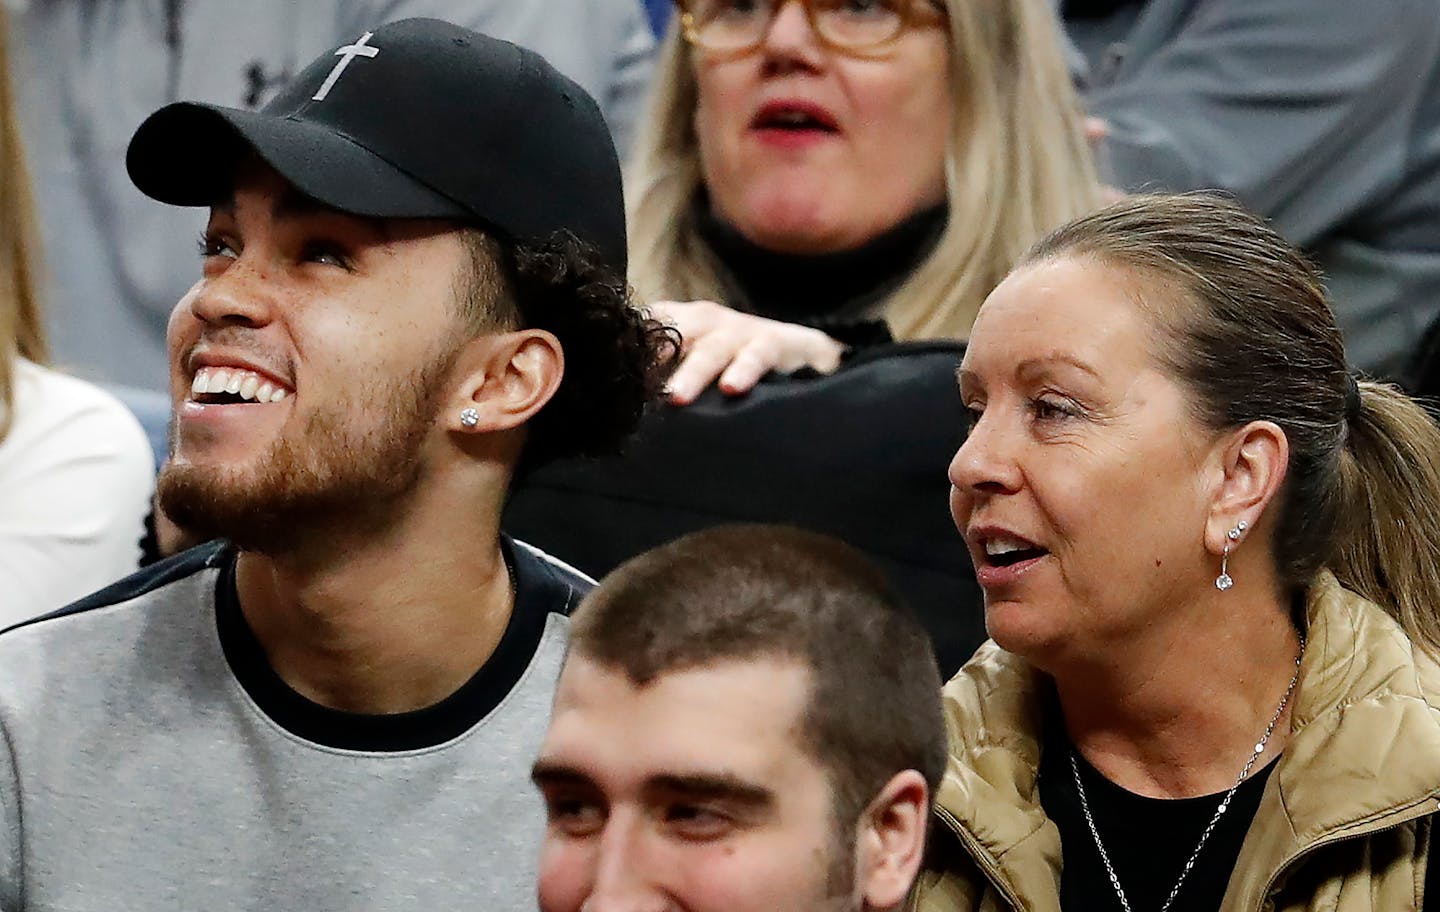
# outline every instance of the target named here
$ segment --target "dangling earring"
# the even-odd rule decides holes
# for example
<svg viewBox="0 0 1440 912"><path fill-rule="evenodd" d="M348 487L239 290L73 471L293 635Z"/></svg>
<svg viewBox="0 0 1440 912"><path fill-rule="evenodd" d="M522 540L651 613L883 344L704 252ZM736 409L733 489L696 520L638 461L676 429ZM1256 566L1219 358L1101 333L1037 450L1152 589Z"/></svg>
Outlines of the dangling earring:
<svg viewBox="0 0 1440 912"><path fill-rule="evenodd" d="M478 410L472 407L467 407L461 411L459 416L461 424L467 428L472 428L478 425L480 418Z"/></svg>
<svg viewBox="0 0 1440 912"><path fill-rule="evenodd" d="M1215 581L1216 588L1223 592L1233 587L1235 581L1228 575L1228 556L1232 542L1238 542L1249 525L1241 519L1237 525L1227 532L1222 557L1222 565L1220 574Z"/></svg>

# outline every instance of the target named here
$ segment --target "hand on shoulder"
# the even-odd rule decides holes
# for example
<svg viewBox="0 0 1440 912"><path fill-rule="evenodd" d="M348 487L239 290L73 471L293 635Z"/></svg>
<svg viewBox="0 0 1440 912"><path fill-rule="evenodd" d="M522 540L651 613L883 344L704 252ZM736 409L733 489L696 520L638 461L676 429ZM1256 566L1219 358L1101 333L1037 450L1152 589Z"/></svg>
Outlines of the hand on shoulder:
<svg viewBox="0 0 1440 912"><path fill-rule="evenodd" d="M740 396L752 389L769 371L791 372L807 367L826 374L838 369L845 346L820 330L740 312L713 301L661 301L650 305L654 317L676 327L683 337L681 362L669 381L669 401L676 406L689 404L712 383L717 383L723 393Z"/></svg>

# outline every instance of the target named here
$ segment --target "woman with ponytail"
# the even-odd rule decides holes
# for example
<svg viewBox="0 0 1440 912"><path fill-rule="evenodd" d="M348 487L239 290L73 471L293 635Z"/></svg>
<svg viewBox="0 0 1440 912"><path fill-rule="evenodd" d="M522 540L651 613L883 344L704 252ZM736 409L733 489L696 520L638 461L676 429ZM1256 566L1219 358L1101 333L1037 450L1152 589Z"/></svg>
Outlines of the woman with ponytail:
<svg viewBox="0 0 1440 912"><path fill-rule="evenodd" d="M952 512L978 570L990 640L945 688L952 761L939 795L931 867L916 890L921 910L1396 910L1440 906L1440 848L1431 855L1440 773L1440 428L1400 391L1352 376L1318 272L1264 222L1218 195L1188 194L1134 197L1062 228L1034 248L982 305L959 375L972 428L950 466Z"/></svg>

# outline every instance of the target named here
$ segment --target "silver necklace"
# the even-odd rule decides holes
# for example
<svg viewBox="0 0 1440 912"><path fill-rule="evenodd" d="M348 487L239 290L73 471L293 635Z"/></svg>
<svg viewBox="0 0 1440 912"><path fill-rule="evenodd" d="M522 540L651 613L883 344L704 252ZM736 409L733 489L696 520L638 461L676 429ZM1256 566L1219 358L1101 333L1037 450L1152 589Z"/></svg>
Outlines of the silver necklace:
<svg viewBox="0 0 1440 912"><path fill-rule="evenodd" d="M1225 794L1185 864L1159 912L1167 912L1196 862L1197 858L1222 816L1227 811L1234 794L1249 775L1258 758L1262 755L1277 723L1284 711L1297 683L1306 640L1301 635L1300 650L1295 660L1295 668L1282 700L1235 782ZM1092 816L1078 766L1076 751L1072 746L1070 753L1070 765L1084 816L1111 883L1125 912L1131 912L1130 904L1116 874Z"/></svg>

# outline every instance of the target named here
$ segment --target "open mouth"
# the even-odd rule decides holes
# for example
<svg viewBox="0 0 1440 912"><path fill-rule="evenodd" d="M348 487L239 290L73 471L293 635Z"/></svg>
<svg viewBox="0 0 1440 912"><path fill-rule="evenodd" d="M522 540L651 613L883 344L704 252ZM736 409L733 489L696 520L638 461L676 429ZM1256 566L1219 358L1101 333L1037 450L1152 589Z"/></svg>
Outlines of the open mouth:
<svg viewBox="0 0 1440 912"><path fill-rule="evenodd" d="M1049 553L1046 549L1022 539L1007 537L987 538L983 543L986 564L997 567L1011 567L1026 561L1042 557Z"/></svg>
<svg viewBox="0 0 1440 912"><path fill-rule="evenodd" d="M201 367L193 378L190 400L205 405L266 404L281 401L291 393L289 389L256 372L240 368Z"/></svg>
<svg viewBox="0 0 1440 912"><path fill-rule="evenodd" d="M834 134L839 132L838 124L824 109L808 106L772 104L761 109L752 122L752 128L759 130L774 130L793 133L816 132Z"/></svg>

